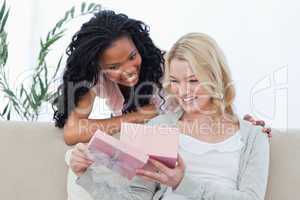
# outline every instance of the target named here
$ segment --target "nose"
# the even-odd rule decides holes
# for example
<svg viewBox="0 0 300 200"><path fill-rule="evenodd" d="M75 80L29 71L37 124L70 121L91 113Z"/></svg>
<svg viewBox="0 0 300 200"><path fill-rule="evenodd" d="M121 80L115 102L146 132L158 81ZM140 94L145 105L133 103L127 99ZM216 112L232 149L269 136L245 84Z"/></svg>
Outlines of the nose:
<svg viewBox="0 0 300 200"><path fill-rule="evenodd" d="M134 65L130 65L128 66L124 66L124 69L122 71L124 76L129 77L130 77L136 74L137 72L137 67L133 66Z"/></svg>
<svg viewBox="0 0 300 200"><path fill-rule="evenodd" d="M183 81L181 81L177 86L177 95L179 95L179 97L183 98L188 96L192 96L195 95L196 89L194 86L187 82Z"/></svg>
<svg viewBox="0 0 300 200"><path fill-rule="evenodd" d="M183 82L180 82L178 85L177 92L178 90L178 95L182 98L188 96L189 92L190 94L190 89L189 85Z"/></svg>

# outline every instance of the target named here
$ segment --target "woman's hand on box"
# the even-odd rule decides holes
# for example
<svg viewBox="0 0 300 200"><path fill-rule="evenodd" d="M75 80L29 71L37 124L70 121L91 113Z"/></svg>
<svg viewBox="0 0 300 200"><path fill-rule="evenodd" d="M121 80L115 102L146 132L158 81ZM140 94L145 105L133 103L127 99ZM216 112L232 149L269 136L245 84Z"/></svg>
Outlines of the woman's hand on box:
<svg viewBox="0 0 300 200"><path fill-rule="evenodd" d="M148 160L154 165L157 170L157 172L150 171L142 169L137 169L136 171L137 175L147 180L158 182L173 188L175 190L180 183L183 177L184 177L185 169L185 165L183 160L179 154L178 154L176 167L173 169L169 168L162 163L158 161L151 159Z"/></svg>
<svg viewBox="0 0 300 200"><path fill-rule="evenodd" d="M70 167L74 173L78 176L81 176L86 170L94 161L90 160L87 155L87 145L82 143L78 143L73 150L71 154L70 165Z"/></svg>

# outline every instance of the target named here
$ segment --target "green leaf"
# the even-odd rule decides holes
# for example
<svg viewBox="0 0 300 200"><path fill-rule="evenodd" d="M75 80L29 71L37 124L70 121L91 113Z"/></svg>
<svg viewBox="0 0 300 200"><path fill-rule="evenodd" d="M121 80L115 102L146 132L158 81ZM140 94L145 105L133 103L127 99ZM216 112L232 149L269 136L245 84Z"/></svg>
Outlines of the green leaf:
<svg viewBox="0 0 300 200"><path fill-rule="evenodd" d="M0 12L0 23L2 20L3 16L6 9L6 0L5 0L2 5Z"/></svg>
<svg viewBox="0 0 300 200"><path fill-rule="evenodd" d="M14 109L17 113L20 117L22 115L20 109L19 105L18 104L14 104Z"/></svg>
<svg viewBox="0 0 300 200"><path fill-rule="evenodd" d="M11 111L10 109L7 115L7 120L10 120L11 116Z"/></svg>
<svg viewBox="0 0 300 200"><path fill-rule="evenodd" d="M31 106L33 110L37 110L36 109L38 102L39 98L34 88L31 92L32 92L33 102L32 100L32 105Z"/></svg>
<svg viewBox="0 0 300 200"><path fill-rule="evenodd" d="M84 2L82 2L81 7L81 13L83 13L85 9L86 5L86 3Z"/></svg>
<svg viewBox="0 0 300 200"><path fill-rule="evenodd" d="M50 36L51 36L51 32L48 32L47 35L46 40L49 40Z"/></svg>
<svg viewBox="0 0 300 200"><path fill-rule="evenodd" d="M8 102L4 109L1 115L4 116L6 113L8 109L9 105L9 104Z"/></svg>
<svg viewBox="0 0 300 200"><path fill-rule="evenodd" d="M63 57L63 55L62 55L59 60L54 73L52 77L52 79L54 79L58 72L59 68L60 68Z"/></svg>
<svg viewBox="0 0 300 200"><path fill-rule="evenodd" d="M5 92L8 96L15 97L15 96L14 92L9 89L8 90L7 88L2 91Z"/></svg>
<svg viewBox="0 0 300 200"><path fill-rule="evenodd" d="M2 32L3 31L7 20L9 15L9 10L8 10L5 15L1 23L0 32Z"/></svg>
<svg viewBox="0 0 300 200"><path fill-rule="evenodd" d="M41 76L38 76L39 84L39 86L41 91L41 95L42 97L45 93L45 89L44 84L40 77Z"/></svg>
<svg viewBox="0 0 300 200"><path fill-rule="evenodd" d="M65 21L65 19L61 19L61 20L57 22L56 27L57 28L61 28L61 27Z"/></svg>
<svg viewBox="0 0 300 200"><path fill-rule="evenodd" d="M56 35L52 38L46 41L46 44L45 42L44 47L45 49L48 48L54 43L62 37L64 33L64 31L62 31Z"/></svg>
<svg viewBox="0 0 300 200"><path fill-rule="evenodd" d="M40 45L43 50L44 46L42 39L40 39Z"/></svg>
<svg viewBox="0 0 300 200"><path fill-rule="evenodd" d="M47 91L48 87L48 69L47 65L44 65L44 69L43 67L44 71L44 77L46 88Z"/></svg>
<svg viewBox="0 0 300 200"><path fill-rule="evenodd" d="M61 31L54 36L50 39L45 42L41 48L38 59L39 59L39 61L37 69L41 66L42 66L45 60L45 58L49 52L49 47L52 45L61 38L63 37L65 30L65 29Z"/></svg>
<svg viewBox="0 0 300 200"><path fill-rule="evenodd" d="M26 90L24 90L24 92L26 96L26 98L23 102L23 106L25 107L25 111L27 112L29 107L34 107L34 103L32 101L30 96Z"/></svg>
<svg viewBox="0 0 300 200"><path fill-rule="evenodd" d="M91 3L88 7L88 11L90 11L94 8L96 4L95 3Z"/></svg>
<svg viewBox="0 0 300 200"><path fill-rule="evenodd" d="M25 88L24 90L24 85L22 83L21 86L19 97L21 98L23 96L24 92Z"/></svg>
<svg viewBox="0 0 300 200"><path fill-rule="evenodd" d="M74 18L75 12L75 7L73 6L70 11L71 18Z"/></svg>
<svg viewBox="0 0 300 200"><path fill-rule="evenodd" d="M62 23L63 23L68 20L70 13L70 11L67 11L65 14L64 18L62 19Z"/></svg>

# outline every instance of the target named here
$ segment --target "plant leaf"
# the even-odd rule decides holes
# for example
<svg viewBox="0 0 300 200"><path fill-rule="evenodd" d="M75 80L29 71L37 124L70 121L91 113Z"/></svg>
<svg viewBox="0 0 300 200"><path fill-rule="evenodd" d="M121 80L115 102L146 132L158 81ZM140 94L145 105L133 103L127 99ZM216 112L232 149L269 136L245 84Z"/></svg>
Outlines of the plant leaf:
<svg viewBox="0 0 300 200"><path fill-rule="evenodd" d="M94 8L96 4L95 3L91 3L88 7L88 11L90 11Z"/></svg>
<svg viewBox="0 0 300 200"><path fill-rule="evenodd" d="M71 18L74 18L75 12L75 7L73 6L69 12L71 16Z"/></svg>
<svg viewBox="0 0 300 200"><path fill-rule="evenodd" d="M61 64L63 57L63 55L62 55L59 60L56 67L54 74L53 73L52 79L54 79L57 74Z"/></svg>
<svg viewBox="0 0 300 200"><path fill-rule="evenodd" d="M8 109L9 105L9 104L8 102L4 109L1 115L4 116L6 113Z"/></svg>
<svg viewBox="0 0 300 200"><path fill-rule="evenodd" d="M85 9L86 5L86 2L82 2L81 7L81 13L83 13Z"/></svg>
<svg viewBox="0 0 300 200"><path fill-rule="evenodd" d="M0 13L0 23L2 20L3 16L6 9L6 0L4 0L4 1L1 8Z"/></svg>
<svg viewBox="0 0 300 200"><path fill-rule="evenodd" d="M2 32L3 31L7 20L9 15L9 10L8 10L5 15L1 23L0 32Z"/></svg>
<svg viewBox="0 0 300 200"><path fill-rule="evenodd" d="M11 117L11 109L10 109L7 115L7 120L9 121Z"/></svg>

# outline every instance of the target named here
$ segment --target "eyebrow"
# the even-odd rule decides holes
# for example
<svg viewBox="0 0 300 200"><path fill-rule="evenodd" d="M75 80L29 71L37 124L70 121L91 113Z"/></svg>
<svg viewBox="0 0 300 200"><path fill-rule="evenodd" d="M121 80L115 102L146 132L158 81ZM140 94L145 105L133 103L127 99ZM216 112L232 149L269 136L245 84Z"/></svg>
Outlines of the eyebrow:
<svg viewBox="0 0 300 200"><path fill-rule="evenodd" d="M186 79L190 78L195 77L195 75L191 75L185 78ZM175 77L171 75L170 74L170 78L176 79L176 77Z"/></svg>
<svg viewBox="0 0 300 200"><path fill-rule="evenodd" d="M135 47L130 53L127 58L130 58L133 54L137 52L137 50ZM113 66L123 64L121 63L113 63L109 64L104 65L106 66Z"/></svg>

